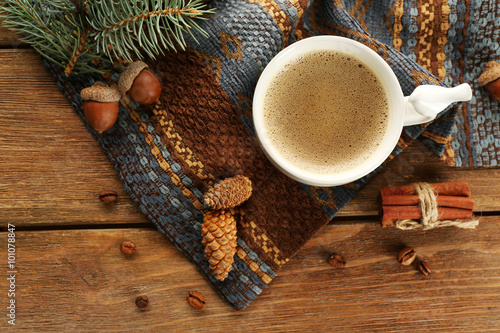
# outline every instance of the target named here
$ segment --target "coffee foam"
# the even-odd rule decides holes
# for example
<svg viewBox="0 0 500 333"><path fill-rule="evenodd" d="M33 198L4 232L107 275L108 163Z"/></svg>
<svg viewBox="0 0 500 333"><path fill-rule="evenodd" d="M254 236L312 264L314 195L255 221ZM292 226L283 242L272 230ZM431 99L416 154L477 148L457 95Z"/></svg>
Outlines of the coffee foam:
<svg viewBox="0 0 500 333"><path fill-rule="evenodd" d="M357 59L347 54L335 51L313 51L289 62L275 75L266 92L264 103L264 125L271 143L287 162L301 169L317 174L325 175L346 171L361 164L376 150L386 133L389 113L388 100L385 90L373 71Z"/></svg>

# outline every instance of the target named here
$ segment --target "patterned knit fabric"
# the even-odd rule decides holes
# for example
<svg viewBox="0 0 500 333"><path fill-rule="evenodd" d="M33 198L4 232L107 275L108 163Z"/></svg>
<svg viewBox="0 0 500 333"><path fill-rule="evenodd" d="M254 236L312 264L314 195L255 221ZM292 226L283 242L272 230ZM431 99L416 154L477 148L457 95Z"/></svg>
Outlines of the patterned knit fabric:
<svg viewBox="0 0 500 333"><path fill-rule="evenodd" d="M454 85L468 81L474 88L474 99L464 107L452 106L429 126L414 126L406 128L390 159L398 154L416 137L422 136L431 149L450 163L454 161L459 165L495 165L500 157L498 103L489 98L476 82L486 62L499 58L500 6L494 1L431 1L401 0L383 1L257 0L214 0L209 6L217 8L217 13L200 24L211 35L207 39L195 34L200 44L188 38L190 47L185 51L173 52L147 62L161 80L163 92L160 102L153 107L144 107L122 100L118 122L101 136L93 132L114 165L130 195L161 232L186 254L226 301L237 309L244 309L273 279L281 267L356 194L375 172L360 180L344 186L324 188L303 185L289 179L276 170L264 156L255 138L251 115L253 92L259 75L273 56L289 44L312 35L331 34L344 36L361 42L373 49L387 61L397 75L406 96L421 84ZM233 269L225 281L216 281L210 274L201 239L201 225L204 211L203 194L210 182L240 174L249 177L254 185L254 195L234 212L238 230L238 248ZM118 74L77 76L66 78L60 69L46 62L61 89L77 112L83 117L80 90L98 80L113 84L118 81Z"/></svg>

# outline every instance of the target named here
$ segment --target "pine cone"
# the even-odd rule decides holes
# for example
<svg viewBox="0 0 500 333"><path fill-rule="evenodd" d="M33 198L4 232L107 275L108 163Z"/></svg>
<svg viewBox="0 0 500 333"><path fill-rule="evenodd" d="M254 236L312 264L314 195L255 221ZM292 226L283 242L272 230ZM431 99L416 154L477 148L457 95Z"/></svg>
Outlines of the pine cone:
<svg viewBox="0 0 500 333"><path fill-rule="evenodd" d="M202 226L202 242L205 246L205 255L208 260L212 272L216 279L223 281L232 269L232 265L236 251L237 242L236 229L236 222L232 214L229 211L221 210L219 211L211 211L205 214Z"/></svg>
<svg viewBox="0 0 500 333"><path fill-rule="evenodd" d="M206 205L213 209L225 209L235 207L247 200L252 195L252 183L247 177L239 175L224 180L209 188L204 197L204 201Z"/></svg>

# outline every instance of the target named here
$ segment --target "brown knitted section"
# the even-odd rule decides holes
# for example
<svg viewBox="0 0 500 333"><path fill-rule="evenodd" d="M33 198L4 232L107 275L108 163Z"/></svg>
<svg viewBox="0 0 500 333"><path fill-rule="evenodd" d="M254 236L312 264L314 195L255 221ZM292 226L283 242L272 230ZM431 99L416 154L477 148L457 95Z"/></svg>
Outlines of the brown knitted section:
<svg viewBox="0 0 500 333"><path fill-rule="evenodd" d="M318 229L330 220L314 200L295 182L286 177L274 168L263 154L258 144L242 124L235 107L226 94L217 83L217 79L201 58L193 51L189 49L185 52L171 53L159 60L158 64L169 64L155 69L164 90L162 101L166 108L166 115L185 144L203 164L206 170L218 180L237 175L245 175L253 182L253 196L241 206L246 220L238 224L238 235L268 264L275 269L283 263L275 259L279 256L290 258ZM276 248L272 249L262 245L260 240L267 237ZM187 163L180 163L186 173L191 175ZM170 139L165 135L161 137L168 146ZM205 181L205 188L200 188L203 192L209 182ZM154 127L164 126L155 122ZM152 118L153 122L160 118Z"/></svg>
<svg viewBox="0 0 500 333"><path fill-rule="evenodd" d="M204 192L205 184L206 179L210 179L211 175L202 168L193 168L193 164L196 163L196 159L187 152L182 140L174 139L172 138L172 134L168 125L164 125L167 121L166 112L158 103L152 112L153 113L150 117L151 122L155 128L155 132L159 134L166 148L176 162L182 166L183 171L193 182L195 186Z"/></svg>

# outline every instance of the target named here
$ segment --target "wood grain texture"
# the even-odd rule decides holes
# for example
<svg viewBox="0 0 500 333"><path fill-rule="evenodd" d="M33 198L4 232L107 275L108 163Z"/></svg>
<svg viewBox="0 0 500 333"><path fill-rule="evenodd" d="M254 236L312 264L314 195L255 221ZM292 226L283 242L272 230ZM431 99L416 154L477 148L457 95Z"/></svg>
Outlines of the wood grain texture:
<svg viewBox="0 0 500 333"><path fill-rule="evenodd" d="M292 261L283 267L278 276L259 298L244 311L237 312L228 306L194 267L161 233L151 230L129 229L16 232L17 277L16 294L17 309L16 328L28 328L34 331L134 331L140 329L170 332L304 332L312 329L323 332L350 332L362 330L373 332L482 332L498 330L500 322L500 217L486 217L475 231L446 228L423 232L405 232L390 228L382 229L376 224L329 225L319 232ZM415 248L418 256L429 263L433 273L428 277L422 276L414 266L402 267L396 260L397 252L407 245ZM192 310L185 299L190 290L200 291L207 299L207 306L201 311ZM347 267L336 271L326 263L326 258L334 251L347 257ZM128 258L119 251L122 240L132 240L138 248L136 254ZM151 305L143 311L135 307L134 300L137 295L148 295ZM0 232L0 249L6 250L6 234ZM6 279L0 279L0 290L7 290ZM6 320L1 320L0 327L6 327Z"/></svg>
<svg viewBox="0 0 500 333"><path fill-rule="evenodd" d="M20 224L49 225L73 224L71 225L118 223L150 223L142 214L127 194L112 165L86 127L84 123L66 100L44 67L38 55L30 49L16 50L5 50L0 50L0 157L0 221ZM106 188L118 191L119 197L115 204L105 205L98 200L98 193Z"/></svg>
<svg viewBox="0 0 500 333"><path fill-rule="evenodd" d="M11 222L18 227L59 228L64 230L20 231L16 232L16 275L17 330L42 332L115 331L128 332L138 330L177 332L256 332L353 331L390 332L478 332L497 331L500 326L500 216L483 216L477 230L444 229L405 232L392 228L381 229L375 216L378 209L378 190L382 187L406 184L416 181L468 181L476 202L476 214L500 212L500 169L446 168L441 161L418 142L393 161L367 185L330 225L321 230L284 268L262 295L243 312L232 311L183 254L160 233L154 230L126 193L111 164L82 122L59 91L35 52L18 42L14 34L0 27L0 228ZM433 273L426 279L413 267L401 267L395 258L398 251L406 245L415 247L419 256L429 262ZM198 290L207 297L207 306L202 312L191 309L185 298L189 290ZM326 264L326 258L334 251L347 257L347 269L335 270ZM121 195L115 204L105 206L96 198L101 189L114 189ZM118 250L122 240L132 240L139 250L133 257L127 257ZM142 311L133 304L136 295L148 295L152 304ZM0 232L0 253L7 253L6 232ZM0 331L10 331L3 311ZM0 294L4 295L8 289L4 277L0 282ZM93 229L108 224L117 224L116 229ZM126 228L137 224L150 229Z"/></svg>
<svg viewBox="0 0 500 333"><path fill-rule="evenodd" d="M57 88L51 77L44 68L39 57L31 49L9 50L0 50L0 155L6 157L0 160L0 220L27 225L73 225L119 223L149 223L125 192L111 164L83 123ZM363 189L352 202L341 211L339 216L376 216L378 209L378 191L381 187L405 184L415 181L469 181L475 199L477 212L500 211L500 169L471 169L447 167L420 142L415 142L408 150L394 160ZM120 197L116 204L106 206L96 200L98 192L103 189L112 189L119 192Z"/></svg>
<svg viewBox="0 0 500 333"><path fill-rule="evenodd" d="M19 35L6 28L2 25L3 20L1 18L0 21L0 48L25 48L29 46L25 43L18 41Z"/></svg>

